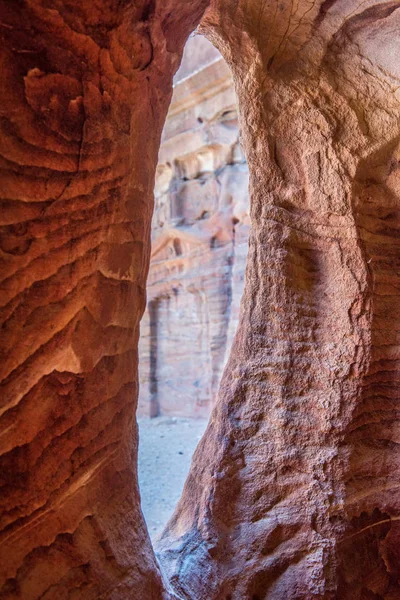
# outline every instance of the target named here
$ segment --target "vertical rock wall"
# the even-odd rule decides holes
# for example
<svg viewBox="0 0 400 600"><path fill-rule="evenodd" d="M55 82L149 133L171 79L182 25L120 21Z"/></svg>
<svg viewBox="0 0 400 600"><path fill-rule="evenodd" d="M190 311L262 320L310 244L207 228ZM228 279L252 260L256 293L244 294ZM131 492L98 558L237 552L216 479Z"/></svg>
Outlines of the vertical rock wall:
<svg viewBox="0 0 400 600"><path fill-rule="evenodd" d="M398 1L327 0L323 1L215 0L202 25L232 67L239 100L242 134L250 172L252 230L239 328L207 432L197 451L183 497L163 537L160 556L166 573L181 598L200 600L287 599L393 600L399 597L399 362L398 315L399 195L399 79L400 9ZM136 400L138 322L145 305L144 290L149 258L150 218L157 150L171 92L171 79L187 36L200 18L205 2L100 2L1 0L0 9L1 54L0 155L1 213L1 370L0 475L1 479L0 594L1 599L172 599L156 565L140 510L135 466L137 437L133 419ZM172 244L178 255L183 243Z"/></svg>
<svg viewBox="0 0 400 600"><path fill-rule="evenodd" d="M238 332L207 432L196 452L184 494L159 546L163 562L182 597L199 600L322 599L358 600L400 598L399 543L399 383L398 268L400 219L399 155L400 7L398 2L349 1L301 2L214 2L202 26L219 47L233 70L239 101L242 139L249 165L252 225L244 296Z"/></svg>
<svg viewBox="0 0 400 600"><path fill-rule="evenodd" d="M0 397L0 596L1 600L148 598L167 598L139 506L136 470L137 435L134 421L137 393L137 356L138 326L145 304L145 284L148 265L153 186L161 130L172 91L172 75L178 66L185 39L200 17L206 3L150 2L6 1L0 1L0 92L0 258L1 272L0 305L1 388Z"/></svg>
<svg viewBox="0 0 400 600"><path fill-rule="evenodd" d="M248 168L239 144L236 100L231 76L228 67L219 53L205 37L195 35L188 40L181 66L175 78L174 92L162 139L157 170L155 193L156 200L152 231L152 251L147 290L148 306L141 324L141 337L139 345L140 381L138 411L145 415L168 414L190 416L208 416L216 396L221 376L238 321L239 306L243 288L249 226L248 183Z"/></svg>

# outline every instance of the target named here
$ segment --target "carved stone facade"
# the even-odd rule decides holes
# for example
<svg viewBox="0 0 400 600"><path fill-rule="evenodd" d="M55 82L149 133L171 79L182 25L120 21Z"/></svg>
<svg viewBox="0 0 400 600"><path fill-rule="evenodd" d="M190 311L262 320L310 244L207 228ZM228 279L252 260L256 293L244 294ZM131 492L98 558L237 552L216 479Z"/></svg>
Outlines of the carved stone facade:
<svg viewBox="0 0 400 600"><path fill-rule="evenodd" d="M164 130L156 175L155 204L152 227L152 250L147 292L148 304L141 325L139 372L140 376L139 414L153 416L164 414L191 416L207 416L216 397L219 383L238 322L239 308L243 287L249 228L248 167L240 146L235 95L230 70L218 52L204 36L194 35L188 41L181 66L175 78L174 94Z"/></svg>

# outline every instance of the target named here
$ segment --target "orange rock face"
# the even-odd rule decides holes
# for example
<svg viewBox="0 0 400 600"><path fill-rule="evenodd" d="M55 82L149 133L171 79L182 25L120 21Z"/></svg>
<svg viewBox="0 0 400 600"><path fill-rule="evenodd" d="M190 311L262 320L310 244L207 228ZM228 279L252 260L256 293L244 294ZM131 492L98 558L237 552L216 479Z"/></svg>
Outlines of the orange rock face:
<svg viewBox="0 0 400 600"><path fill-rule="evenodd" d="M252 230L239 328L208 429L196 453L184 494L158 548L166 577L161 577L140 512L135 463L137 438L133 417L136 403L138 323L145 306L145 283L150 254L150 222L155 171L162 126L171 94L171 84L186 37L200 19L206 2L25 1L0 3L1 58L0 149L1 229L1 476L0 599L158 599L226 600L289 599L392 600L400 597L399 569L398 418L399 356L398 330L400 9L398 1L323 0L274 3L257 0L214 0L201 25L231 66L238 95L242 141L249 164Z"/></svg>
<svg viewBox="0 0 400 600"><path fill-rule="evenodd" d="M1 2L1 116L0 123L1 253L1 395L0 478L1 482L0 593L1 599L76 598L166 598L140 510L136 473L137 436L134 420L137 392L137 356L138 324L145 306L145 284L149 254L149 230L155 169L162 126L170 99L173 73L178 66L185 39L200 17L205 3L198 1L178 8L168 1L157 11L151 2L54 2Z"/></svg>
<svg viewBox="0 0 400 600"><path fill-rule="evenodd" d="M141 336L139 346L139 414L151 415L166 414L188 416L207 416L216 397L223 367L229 354L238 319L240 299L243 289L249 227L248 167L239 144L236 99L230 72L222 57L206 38L195 34L187 42L181 67L175 77L174 92L161 143L155 189L155 209L152 228L152 252L147 287L148 306L141 323Z"/></svg>

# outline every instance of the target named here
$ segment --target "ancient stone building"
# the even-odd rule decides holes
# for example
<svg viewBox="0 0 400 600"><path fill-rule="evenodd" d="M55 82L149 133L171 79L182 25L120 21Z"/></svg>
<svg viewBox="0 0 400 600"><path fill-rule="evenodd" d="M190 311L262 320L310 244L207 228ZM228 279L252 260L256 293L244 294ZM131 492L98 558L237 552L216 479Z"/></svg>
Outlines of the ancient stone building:
<svg viewBox="0 0 400 600"><path fill-rule="evenodd" d="M151 416L166 414L190 416L207 416L216 397L219 383L237 325L240 301L243 289L249 226L248 167L240 147L236 100L231 73L221 55L205 37L196 35L190 37L186 45L181 66L175 78L174 91L161 142L155 187L155 210L152 226L152 249L147 288L148 304L141 323L141 336L139 344L139 396L138 413Z"/></svg>
<svg viewBox="0 0 400 600"><path fill-rule="evenodd" d="M400 597L399 391L400 113L400 3L396 0L122 0L0 0L0 203L1 319L0 340L0 600L265 600L394 600ZM187 38L199 23L202 31L220 51L232 72L238 103L241 143L248 163L251 225L243 300L238 328L206 433L196 451L182 497L155 553L141 512L137 478L138 325L145 309L154 183L162 130L172 95L172 84ZM196 158L190 168L191 174L201 168ZM197 213L188 205L186 217Z"/></svg>

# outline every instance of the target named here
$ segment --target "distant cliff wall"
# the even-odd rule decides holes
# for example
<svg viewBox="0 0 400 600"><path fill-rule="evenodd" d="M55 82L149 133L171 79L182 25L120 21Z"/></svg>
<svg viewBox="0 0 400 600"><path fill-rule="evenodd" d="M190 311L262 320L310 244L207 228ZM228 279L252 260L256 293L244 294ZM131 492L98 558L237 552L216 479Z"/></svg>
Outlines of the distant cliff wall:
<svg viewBox="0 0 400 600"><path fill-rule="evenodd" d="M248 167L240 147L235 96L229 69L219 53L204 37L196 35L188 40L181 66L176 76L173 96L160 150L155 189L155 206L152 228L152 252L147 291L147 309L141 324L139 414L153 416L160 414L195 416L208 415L216 395L222 372L238 322L239 306L243 288L249 226Z"/></svg>

